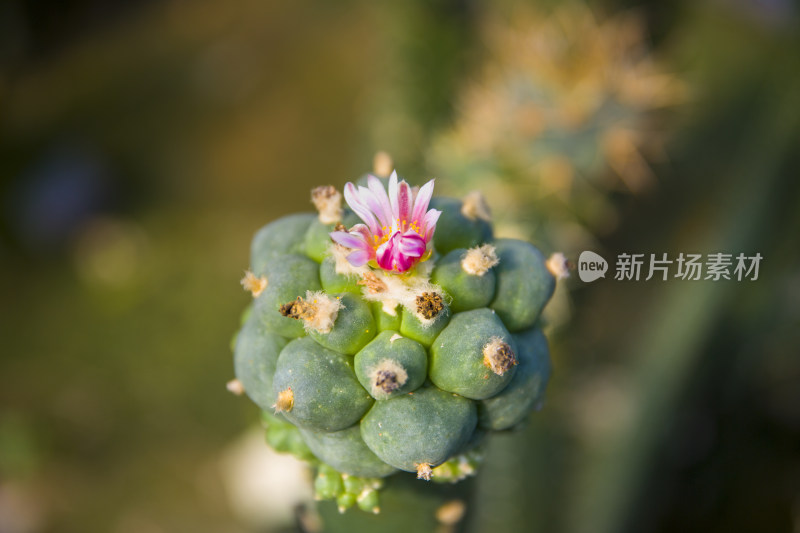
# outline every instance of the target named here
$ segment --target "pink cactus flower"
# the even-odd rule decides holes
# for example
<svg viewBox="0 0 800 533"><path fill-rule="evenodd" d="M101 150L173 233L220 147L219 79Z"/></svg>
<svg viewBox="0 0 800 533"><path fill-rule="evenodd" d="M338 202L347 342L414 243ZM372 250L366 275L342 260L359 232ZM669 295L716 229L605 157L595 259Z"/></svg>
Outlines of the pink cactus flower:
<svg viewBox="0 0 800 533"><path fill-rule="evenodd" d="M393 172L389 180L388 195L379 179L373 176L368 177L368 187L358 187L348 182L344 189L344 197L348 205L365 222L354 226L348 231L336 231L329 234L334 241L353 250L346 258L354 266L361 266L371 262L383 270L404 273L429 256L431 239L441 212L435 209L427 210L433 192L434 180L428 182L417 190L411 188L405 180L398 182L397 173Z"/></svg>

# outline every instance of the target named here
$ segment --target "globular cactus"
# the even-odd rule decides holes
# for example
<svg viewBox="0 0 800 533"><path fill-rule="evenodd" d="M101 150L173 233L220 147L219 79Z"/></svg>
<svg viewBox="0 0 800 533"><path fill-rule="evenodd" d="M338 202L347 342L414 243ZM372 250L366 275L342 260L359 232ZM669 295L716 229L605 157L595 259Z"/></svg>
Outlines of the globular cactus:
<svg viewBox="0 0 800 533"><path fill-rule="evenodd" d="M319 499L335 499L341 511L352 506L377 513L381 479L403 471L415 473L419 479L454 482L475 473L480 462L479 446L489 432L515 427L540 405L551 370L547 342L541 330L539 315L554 291L557 276L565 274L564 261L548 260L529 242L494 238L488 208L478 194L463 199L432 198L433 181L414 189L393 173L387 183L369 175L360 187L348 182L343 193L349 209L342 209L342 195L332 186L316 188L311 195L320 215L292 215L270 223L256 233L251 249L251 266L241 283L255 298L234 343L236 383L264 412L270 445L312 462L318 471L314 489Z"/></svg>

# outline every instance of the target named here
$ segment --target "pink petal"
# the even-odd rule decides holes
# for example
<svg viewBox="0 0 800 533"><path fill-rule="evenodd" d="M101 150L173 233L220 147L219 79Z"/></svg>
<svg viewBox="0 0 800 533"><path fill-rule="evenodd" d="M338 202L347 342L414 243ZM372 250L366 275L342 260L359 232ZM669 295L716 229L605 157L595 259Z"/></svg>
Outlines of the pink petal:
<svg viewBox="0 0 800 533"><path fill-rule="evenodd" d="M425 240L430 241L434 231L436 227L436 224L441 214L441 211L433 209L430 209L426 214L423 220L423 226L425 233Z"/></svg>
<svg viewBox="0 0 800 533"><path fill-rule="evenodd" d="M404 179L399 185L398 196L397 200L398 204L398 217L401 224L411 222L412 202L412 193L409 185Z"/></svg>
<svg viewBox="0 0 800 533"><path fill-rule="evenodd" d="M415 198L412 216L412 220L419 224L427 209L434 189L434 180L432 179L420 188Z"/></svg>
<svg viewBox="0 0 800 533"><path fill-rule="evenodd" d="M417 258L422 256L426 249L426 243L423 238L413 231L409 231L404 233L398 244L398 251L402 254L410 257Z"/></svg>
<svg viewBox="0 0 800 533"><path fill-rule="evenodd" d="M376 216L378 223L382 226L386 226L390 224L391 219L387 219L382 213L382 209L378 200L369 189L359 186L358 191L359 197L362 203Z"/></svg>
<svg viewBox="0 0 800 533"><path fill-rule="evenodd" d="M379 246L376 252L376 260L381 269L403 272L412 267L426 250L426 244L422 238L413 231L410 231L404 234L397 232L386 242Z"/></svg>
<svg viewBox="0 0 800 533"><path fill-rule="evenodd" d="M370 230L374 235L377 232L378 226L377 222L367 206L363 203L355 186L349 181L344 188L344 196L347 203L360 218L369 226Z"/></svg>
<svg viewBox="0 0 800 533"><path fill-rule="evenodd" d="M379 179L374 176L369 175L367 179L369 189L380 206L380 210L375 211L384 226L391 226L392 216L392 209L385 188Z"/></svg>
<svg viewBox="0 0 800 533"><path fill-rule="evenodd" d="M352 265L357 267L362 266L368 262L370 258L370 253L365 250L357 250L347 255L346 260Z"/></svg>
<svg viewBox="0 0 800 533"><path fill-rule="evenodd" d="M368 243L371 243L373 239L373 236L366 225L362 224L356 224L348 231L352 234L356 233L360 234L364 241Z"/></svg>
<svg viewBox="0 0 800 533"><path fill-rule="evenodd" d="M396 257L394 265L395 269L399 272L404 272L410 269L416 262L416 258L412 258L401 255Z"/></svg>
<svg viewBox="0 0 800 533"><path fill-rule="evenodd" d="M396 171L393 171L389 179L388 190L388 195L390 203L392 216L393 221L399 218L397 199L398 193L398 179Z"/></svg>
<svg viewBox="0 0 800 533"><path fill-rule="evenodd" d="M332 239L336 242L347 248L356 249L365 249L369 247L368 242L363 239L361 235L357 236L344 231L336 231L329 234Z"/></svg>
<svg viewBox="0 0 800 533"><path fill-rule="evenodd" d="M393 270L393 257L394 245L393 238L378 247L376 251L376 260L380 268L387 270Z"/></svg>

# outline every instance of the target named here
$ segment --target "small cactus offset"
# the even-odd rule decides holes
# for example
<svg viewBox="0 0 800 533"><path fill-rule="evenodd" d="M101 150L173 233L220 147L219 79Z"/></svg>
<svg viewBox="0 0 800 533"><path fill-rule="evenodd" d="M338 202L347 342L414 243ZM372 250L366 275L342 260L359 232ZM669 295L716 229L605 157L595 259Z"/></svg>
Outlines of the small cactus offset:
<svg viewBox="0 0 800 533"><path fill-rule="evenodd" d="M369 175L358 185L347 183L342 194L330 185L311 191L318 214L296 214L272 222L257 232L251 246L251 266L241 283L254 297L234 342L235 391L246 393L263 411L268 443L278 451L291 453L315 466L317 474L314 485L317 499L335 499L341 512L353 506L377 514L382 479L405 470L423 481L456 482L477 472L481 459L480 446L490 432L514 427L540 406L551 370L547 341L541 331L540 316L565 269L526 241L494 238L489 210L479 193L463 199L433 198L434 181L414 188L393 173L387 181Z"/></svg>

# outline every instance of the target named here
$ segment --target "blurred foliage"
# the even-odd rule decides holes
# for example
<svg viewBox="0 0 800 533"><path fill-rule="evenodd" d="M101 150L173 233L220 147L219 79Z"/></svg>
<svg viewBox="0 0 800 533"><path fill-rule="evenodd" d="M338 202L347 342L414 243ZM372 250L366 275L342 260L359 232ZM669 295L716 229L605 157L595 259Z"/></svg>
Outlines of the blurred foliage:
<svg viewBox="0 0 800 533"><path fill-rule="evenodd" d="M0 7L0 339L0 531L119 532L292 530L292 525L255 525L233 512L223 459L258 412L224 390L232 371L228 342L247 297L237 288L253 230L282 214L307 208L311 186L343 182L365 171L375 149L390 150L401 173L420 180L425 170L438 176L437 189L480 188L491 195L497 216L522 221L517 230L572 251L588 240L608 259L619 252L760 252L765 259L757 282L572 282L573 319L558 329L553 348L555 371L547 406L527 427L492 440L469 512L471 531L794 531L798 528L800 413L800 263L799 250L800 38L797 6L788 2L642 3L634 16L610 1L585 7L459 1L266 3L253 0L180 2L10 2ZM635 169L628 176L603 141L609 131L626 131ZM547 176L546 154L567 161L572 178ZM535 94L540 130L519 106ZM553 53L523 53L547 42L561 43Z"/></svg>
<svg viewBox="0 0 800 533"><path fill-rule="evenodd" d="M618 218L611 191L623 190L637 193L653 187L655 178L645 157L662 155L666 132L664 111L685 99L686 86L653 56L646 40L644 20L640 13L626 12L599 19L585 3L574 1L535 8L514 3L486 15L481 30L487 50L479 76L459 91L459 112L452 128L435 138L428 156L434 172L463 188L484 189L492 204L504 207L499 214L501 222L517 224L517 232L524 234L533 229L538 240L572 251L591 244L594 233L606 234L615 229Z"/></svg>

